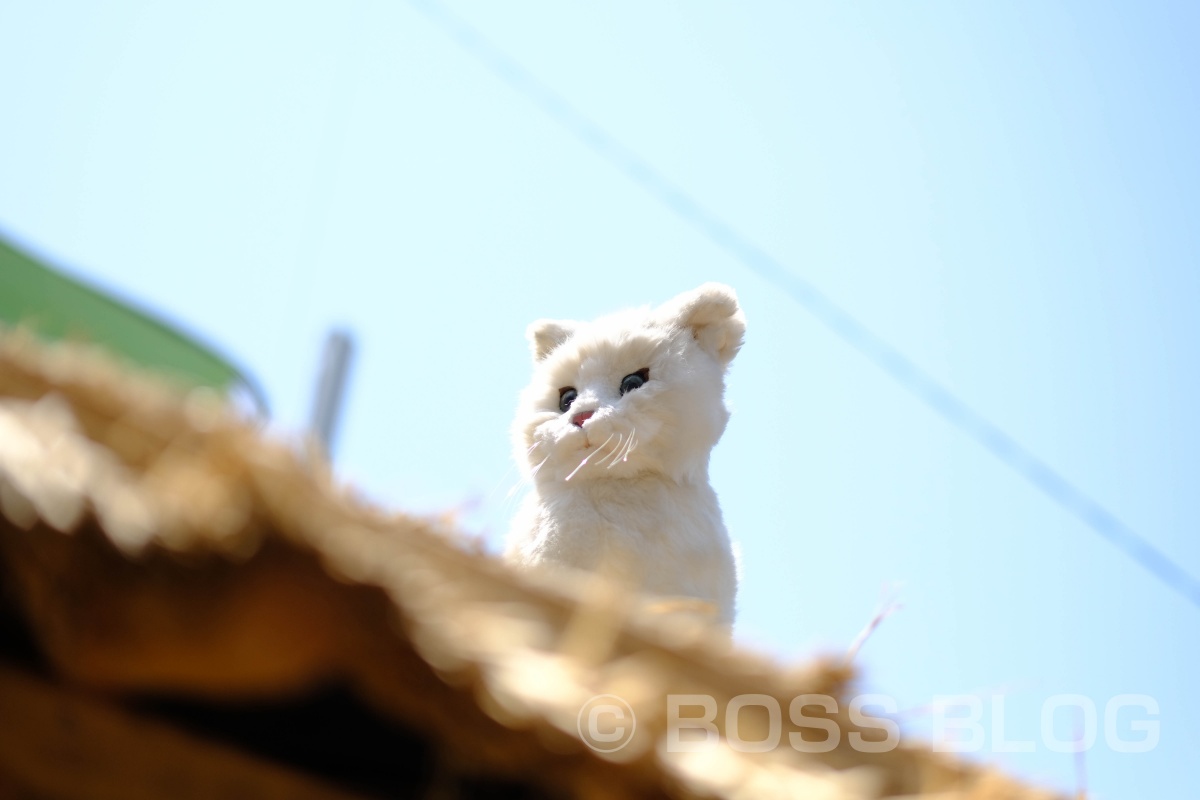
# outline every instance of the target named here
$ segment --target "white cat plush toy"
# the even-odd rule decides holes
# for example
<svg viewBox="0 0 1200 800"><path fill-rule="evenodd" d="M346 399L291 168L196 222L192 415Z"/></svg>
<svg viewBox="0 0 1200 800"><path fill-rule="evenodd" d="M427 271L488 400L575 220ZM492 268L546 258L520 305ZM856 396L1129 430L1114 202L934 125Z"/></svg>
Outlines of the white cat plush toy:
<svg viewBox="0 0 1200 800"><path fill-rule="evenodd" d="M737 579L731 545L708 474L709 453L725 429L729 414L723 399L725 372L743 342L745 323L733 290L711 282L657 307L624 311L589 322L540 320L527 329L535 360L532 383L522 392L513 429L516 460L533 487L512 523L505 557L522 566L554 564L603 572L647 594L696 598L713 605L721 623L733 623Z"/></svg>

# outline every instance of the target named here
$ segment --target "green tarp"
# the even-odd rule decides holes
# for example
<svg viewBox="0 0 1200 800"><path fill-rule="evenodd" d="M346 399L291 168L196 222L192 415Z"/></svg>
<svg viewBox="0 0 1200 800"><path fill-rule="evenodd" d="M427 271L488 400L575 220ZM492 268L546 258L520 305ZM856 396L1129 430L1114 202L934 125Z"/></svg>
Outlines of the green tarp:
<svg viewBox="0 0 1200 800"><path fill-rule="evenodd" d="M10 326L22 326L45 338L76 340L99 344L139 365L165 373L192 384L212 387L223 391L244 390L249 392L261 411L266 410L261 395L240 371L218 355L153 317L52 269L0 237L0 320Z"/></svg>

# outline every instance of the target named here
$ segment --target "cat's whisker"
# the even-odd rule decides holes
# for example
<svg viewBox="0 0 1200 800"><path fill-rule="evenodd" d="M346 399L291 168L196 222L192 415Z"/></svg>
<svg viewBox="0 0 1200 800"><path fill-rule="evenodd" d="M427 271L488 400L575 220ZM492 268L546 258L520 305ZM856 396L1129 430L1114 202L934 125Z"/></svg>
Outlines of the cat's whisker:
<svg viewBox="0 0 1200 800"><path fill-rule="evenodd" d="M625 440L623 434L618 434L618 442L613 451L600 462L601 464L611 459L615 459L621 450Z"/></svg>
<svg viewBox="0 0 1200 800"><path fill-rule="evenodd" d="M625 460L630 449L635 443L634 431L631 431L629 437L626 441L625 447L621 451L614 460L614 464Z"/></svg>
<svg viewBox="0 0 1200 800"><path fill-rule="evenodd" d="M568 481L586 465L593 455L601 451L608 443L612 438L614 434L610 434L610 436L597 448L591 453L583 459L580 463L564 480Z"/></svg>
<svg viewBox="0 0 1200 800"><path fill-rule="evenodd" d="M545 463L548 457L533 468L529 476L518 474L518 479L505 494L505 508L517 491L531 482L531 478ZM489 504L499 492L511 473L518 468L514 462L506 471L500 480L484 499L485 504ZM535 442L525 452L526 457L542 442Z"/></svg>
<svg viewBox="0 0 1200 800"><path fill-rule="evenodd" d="M628 447L630 442L635 438L630 437L629 439L625 439L622 444L618 445L616 450L612 451L612 458L607 458L608 464L604 469L611 469L616 466L620 459L620 453L625 452L625 447Z"/></svg>
<svg viewBox="0 0 1200 800"><path fill-rule="evenodd" d="M594 455L598 454L603 451L604 447L610 442L614 435L619 435L614 433L609 436L605 441L590 454L585 459L585 463ZM618 441L618 447L620 442Z"/></svg>
<svg viewBox="0 0 1200 800"><path fill-rule="evenodd" d="M606 459L608 462L606 469L611 469L619 460L619 458L624 448L623 446L619 446L611 455L610 459Z"/></svg>
<svg viewBox="0 0 1200 800"><path fill-rule="evenodd" d="M528 479L523 479L512 486L505 496L502 506L502 514L506 517L511 517L518 492L529 482Z"/></svg>
<svg viewBox="0 0 1200 800"><path fill-rule="evenodd" d="M635 431L631 431L628 439L626 440L624 448L620 448L614 455L612 461L607 468L610 469L618 463L625 460L630 449L634 443L634 437Z"/></svg>
<svg viewBox="0 0 1200 800"><path fill-rule="evenodd" d="M565 477L564 481L568 481L586 465L590 456L582 459L579 465L569 474Z"/></svg>
<svg viewBox="0 0 1200 800"><path fill-rule="evenodd" d="M606 469L611 469L616 464L619 459L620 455L624 449L624 445L628 443L629 439L625 439L622 436L622 439L612 453L609 458L606 458L607 464Z"/></svg>
<svg viewBox="0 0 1200 800"><path fill-rule="evenodd" d="M631 445L627 448L622 460L623 462L627 462L629 456L637 446L636 430L631 432Z"/></svg>

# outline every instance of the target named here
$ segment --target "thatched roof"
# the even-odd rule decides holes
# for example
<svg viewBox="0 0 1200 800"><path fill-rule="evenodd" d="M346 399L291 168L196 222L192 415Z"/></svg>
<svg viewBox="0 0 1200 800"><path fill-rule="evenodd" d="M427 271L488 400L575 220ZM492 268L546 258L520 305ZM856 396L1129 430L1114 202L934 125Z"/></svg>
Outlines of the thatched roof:
<svg viewBox="0 0 1200 800"><path fill-rule="evenodd" d="M602 581L515 573L442 521L383 513L338 488L319 462L267 437L203 390L187 393L78 346L49 348L13 334L0 340L0 597L5 636L0 637L0 787L35 796L96 797L442 797L856 797L913 796L1012 798L1042 797L993 772L933 753L919 741L873 755L842 745L825 754L803 754L785 745L766 753L740 753L724 739L705 753L672 752L665 739L668 694L708 694L720 705L740 694L771 694L786 711L791 698L807 693L847 696L853 675L838 659L791 669L737 648L699 616L640 612ZM583 743L579 710L593 696L623 697L637 718L629 745L606 756ZM747 711L739 719L744 740L760 739L763 721ZM841 711L830 716L846 734L855 728Z"/></svg>

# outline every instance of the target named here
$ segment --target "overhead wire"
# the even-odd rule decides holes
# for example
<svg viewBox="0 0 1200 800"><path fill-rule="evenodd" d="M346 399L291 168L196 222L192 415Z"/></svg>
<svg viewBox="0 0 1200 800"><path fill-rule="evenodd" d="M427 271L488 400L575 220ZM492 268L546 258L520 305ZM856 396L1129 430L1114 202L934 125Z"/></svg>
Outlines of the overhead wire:
<svg viewBox="0 0 1200 800"><path fill-rule="evenodd" d="M829 298L811 282L789 271L784 265L701 204L642 157L607 132L466 22L435 0L407 0L491 73L528 99L590 149L759 276L782 289L817 320L947 421L1049 498L1193 605L1200 607L1200 581L1093 498L947 388L915 362Z"/></svg>

